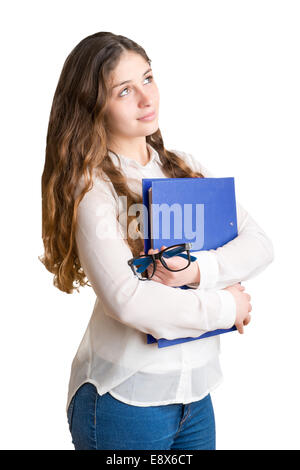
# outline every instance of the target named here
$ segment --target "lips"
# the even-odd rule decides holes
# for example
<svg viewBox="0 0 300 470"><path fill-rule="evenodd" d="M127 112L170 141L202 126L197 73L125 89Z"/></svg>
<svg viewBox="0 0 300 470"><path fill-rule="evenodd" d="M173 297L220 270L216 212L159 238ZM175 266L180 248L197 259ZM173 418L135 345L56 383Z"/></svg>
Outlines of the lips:
<svg viewBox="0 0 300 470"><path fill-rule="evenodd" d="M148 113L148 114L143 116L137 119L140 119L138 120L150 117L153 117L155 115L155 111L154 111L150 113Z"/></svg>

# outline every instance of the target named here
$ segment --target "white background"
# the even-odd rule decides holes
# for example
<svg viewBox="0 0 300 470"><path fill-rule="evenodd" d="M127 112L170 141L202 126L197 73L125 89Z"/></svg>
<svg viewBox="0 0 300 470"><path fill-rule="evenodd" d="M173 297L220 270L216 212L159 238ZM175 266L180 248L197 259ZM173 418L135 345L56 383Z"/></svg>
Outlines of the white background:
<svg viewBox="0 0 300 470"><path fill-rule="evenodd" d="M161 91L159 124L166 148L176 148L193 154L218 176L235 176L237 198L274 242L275 261L259 276L244 283L252 299L252 320L243 335L233 334L223 335L221 362L225 381L212 393L217 425L217 449L300 449L299 422L300 418L299 339L300 324L299 293L299 178L300 70L299 66L300 32L300 6L298 1L239 0L235 1L111 1L27 1L7 1L1 11L1 111L2 117L1 170L1 268L1 397L0 404L1 428L0 445L2 449L73 449L65 412L70 367L92 311L96 294L88 287L70 296L53 287L53 277L37 258L43 253L41 234L41 176L44 164L47 127L53 96L64 61L69 53L82 38L102 30L127 36L143 46L152 61L153 73Z"/></svg>

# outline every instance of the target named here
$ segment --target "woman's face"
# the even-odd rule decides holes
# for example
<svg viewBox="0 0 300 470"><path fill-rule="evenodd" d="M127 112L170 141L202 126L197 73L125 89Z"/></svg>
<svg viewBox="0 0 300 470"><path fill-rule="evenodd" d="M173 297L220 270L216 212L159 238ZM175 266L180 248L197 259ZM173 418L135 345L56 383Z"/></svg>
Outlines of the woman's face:
<svg viewBox="0 0 300 470"><path fill-rule="evenodd" d="M117 66L114 70L110 78L110 83L108 84L110 91L106 116L106 120L108 127L107 132L113 137L137 137L151 135L158 129L159 95L158 88L154 80L150 65L141 55L127 50L123 54ZM149 120L140 120L140 118L153 112L155 116ZM129 82L120 85L124 80Z"/></svg>

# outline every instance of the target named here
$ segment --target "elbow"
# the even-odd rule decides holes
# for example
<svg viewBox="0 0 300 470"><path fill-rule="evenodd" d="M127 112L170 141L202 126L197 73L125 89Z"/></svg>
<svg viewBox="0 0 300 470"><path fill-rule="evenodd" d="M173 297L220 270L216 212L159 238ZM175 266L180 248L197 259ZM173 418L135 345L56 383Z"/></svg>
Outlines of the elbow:
<svg viewBox="0 0 300 470"><path fill-rule="evenodd" d="M118 321L130 327L135 328L142 316L143 318L142 311L143 307L140 292L143 287L138 279L130 279L121 285L117 286L114 292L106 303L106 313Z"/></svg>
<svg viewBox="0 0 300 470"><path fill-rule="evenodd" d="M119 302L114 299L114 303L113 305L107 302L103 305L105 314L118 322L123 324L131 328L138 329L148 334L148 330L144 328L141 322L142 317L141 312L141 308L132 301L129 300L124 302Z"/></svg>
<svg viewBox="0 0 300 470"><path fill-rule="evenodd" d="M138 323L138 319L140 315L141 318L141 310L133 301L129 301L127 302L122 304L122 305L118 313L119 321L128 326L135 328Z"/></svg>
<svg viewBox="0 0 300 470"><path fill-rule="evenodd" d="M259 244L259 250L260 254L261 262L266 266L272 263L274 259L274 248L273 244L271 240L266 234L264 231L260 230L256 235L260 243Z"/></svg>
<svg viewBox="0 0 300 470"><path fill-rule="evenodd" d="M145 301L141 295L139 291L129 299L125 302L123 301L120 309L118 313L118 320L125 325L138 330L144 333L150 334L156 338L157 338L163 328L163 316L156 310L155 314L157 314L162 319L160 323L157 323L154 318L157 315L151 315L151 311L149 311L149 305L145 305ZM140 284L139 289L143 288Z"/></svg>
<svg viewBox="0 0 300 470"><path fill-rule="evenodd" d="M274 246L272 242L268 237L267 240L267 264L271 264L274 260L275 255L274 250Z"/></svg>

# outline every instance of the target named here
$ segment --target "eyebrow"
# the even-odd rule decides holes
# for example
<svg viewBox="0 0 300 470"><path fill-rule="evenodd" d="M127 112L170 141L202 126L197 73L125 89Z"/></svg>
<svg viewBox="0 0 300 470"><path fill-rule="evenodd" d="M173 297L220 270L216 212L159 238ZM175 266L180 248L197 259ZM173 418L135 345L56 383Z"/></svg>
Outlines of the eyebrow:
<svg viewBox="0 0 300 470"><path fill-rule="evenodd" d="M124 81L120 83L113 86L112 87L111 89L113 89L122 85L128 83L132 82L132 80L127 80L125 81ZM146 70L142 76L142 77L146 75L149 71L152 71L152 68L148 68L150 69Z"/></svg>

